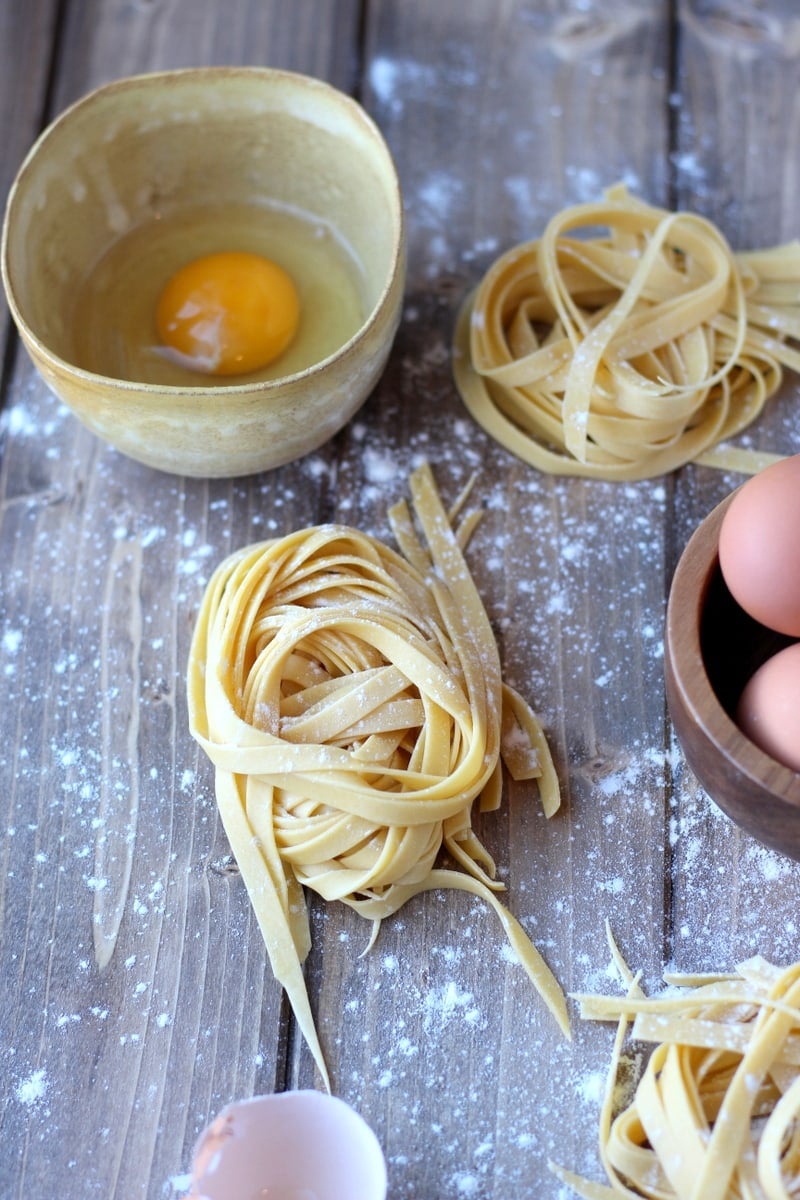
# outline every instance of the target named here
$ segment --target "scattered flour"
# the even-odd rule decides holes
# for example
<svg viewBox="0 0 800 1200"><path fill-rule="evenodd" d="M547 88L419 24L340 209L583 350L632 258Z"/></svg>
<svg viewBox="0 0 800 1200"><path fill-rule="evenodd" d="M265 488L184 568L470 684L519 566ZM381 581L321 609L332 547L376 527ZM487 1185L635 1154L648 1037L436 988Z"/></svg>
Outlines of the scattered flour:
<svg viewBox="0 0 800 1200"><path fill-rule="evenodd" d="M685 881L677 912L675 961L722 968L744 944L786 956L797 953L797 925L768 929L771 887L789 896L800 890L797 866L750 842L741 857L748 871L738 888L744 913L734 911L724 874L737 833L702 793L687 783L677 746L665 752L651 738L666 723L662 707L621 746L612 739L630 682L660 695L664 610L646 584L665 575L663 520L673 494L661 482L571 490L500 457L467 417L443 403L442 412L402 443L399 434L377 437L372 417L359 417L347 429L339 456L311 455L293 472L246 484L210 483L207 504L190 488L154 489L154 512L130 513L114 475L116 457L100 458L92 497L106 536L74 548L87 568L81 588L93 589L107 566L111 542L137 544L148 562L177 545L178 613L158 614L148 595L141 688L132 698L152 713L149 688L163 678L161 720L176 722L183 664L173 664L210 571L222 553L253 535L268 536L294 528L309 486L334 489L338 472L348 472L353 519L382 522L386 505L403 493L407 470L424 455L433 458L452 494L473 470L489 464L474 493L486 514L471 551L507 666L527 695L542 705L568 788L565 817L558 833L512 816L525 841L508 872L509 897L559 973L573 970L572 984L597 992L619 985L599 936L582 935L568 899L573 892L604 916L620 915L632 966L658 967L670 948L652 944L650 912L641 909L641 883L670 870ZM377 980L369 996L391 997L392 1036L371 1080L382 1092L392 1088L393 1115L409 1138L428 1115L411 1106L422 1073L474 1134L474 1142L448 1146L440 1157L465 1165L442 1180L443 1200L468 1200L488 1194L487 1180L496 1152L494 1121L482 1120L480 1094L460 1095L460 1080L522 1078L519 1094L505 1097L508 1143L537 1160L553 1153L544 1133L527 1127L532 1112L578 1100L589 1123L603 1096L604 1074L572 1048L554 1052L550 1093L527 1092L540 1084L540 1037L515 953L496 929L495 952L480 968L516 976L503 998L508 1011L490 1011L482 995L462 982L475 976L473 928L467 921L448 944L430 949L431 982L406 979L402 954L375 949ZM42 802L42 817L61 831L43 854L21 812L8 810L9 837L26 844L7 865L8 879L30 864L64 873L79 870L88 893L104 892L110 880L90 870L104 822L97 816L104 723L124 722L133 680L115 677L103 695L98 687L97 626L70 627L70 597L41 596L48 636L60 637L50 695L35 678L19 680L18 663L40 634L16 619L2 631L5 678L26 691L26 715L48 713L46 734L62 791ZM158 838L139 841L126 914L124 998L80 1008L65 1000L48 1018L67 1041L90 1019L113 1031L132 1053L140 1053L147 1014L157 1031L180 1025L155 966L139 948L159 921L183 919L173 878L198 870L216 817L208 779L183 762L162 761L147 776L147 805L170 811L176 828L161 832L183 855L175 866ZM497 239L482 232L468 248L454 245L450 225L470 196L458 180L438 167L421 174L414 194L431 279L453 260L461 272L499 250ZM432 67L385 55L372 60L368 83L384 113L411 113L414 103L447 80L468 87L472 66L466 62ZM403 362L401 383L435 404L450 394L449 349L437 321L422 359ZM5 433L20 442L50 436L69 414L48 402L46 415L23 399L1 417ZM590 166L564 170L571 200L594 199L609 181ZM12 1095L31 1109L55 1091L55 1080L41 1067L18 1082ZM39 778L41 759L33 719L23 733L17 778ZM705 181L705 157L700 148L674 157L679 183L700 188ZM535 187L523 172L501 183L519 219L533 207ZM95 970L92 946L77 932L72 952L75 975L87 995ZM663 831L669 836L644 863L632 850L628 829ZM343 1020L364 1032L367 988L343 993ZM551 891L565 897L554 913L543 911L533 894L537 871L552 870ZM606 597L609 629L586 633L585 602L590 594ZM620 668L617 646L633 622L641 633L641 657ZM228 951L238 967L249 926L221 908L231 930ZM99 692L88 727L74 725L82 688ZM524 1069L501 1068L500 1023ZM418 330L429 316L428 296L418 296L405 314ZM190 804L198 812L191 862L181 841ZM523 1178L499 1182L493 1194L528 1195ZM200 1041L198 1076L211 1046L217 1031L209 1029ZM42 546L35 563L45 565L65 549ZM592 729L575 712L580 703L592 705ZM554 631L565 647L562 661L553 662ZM620 561L607 561L610 529ZM360 1075L350 1083L356 1096L366 1083ZM583 853L605 838L605 853ZM632 172L625 179L634 192L641 184ZM334 936L345 946L351 935L341 928ZM77 593L76 609L86 609L86 593ZM178 1191L188 1183L177 1175L169 1182ZM464 1067L470 1054L481 1072ZM410 915L405 936L416 937ZM544 110L560 120L559 105Z"/></svg>
<svg viewBox="0 0 800 1200"><path fill-rule="evenodd" d="M29 1106L34 1105L41 1101L46 1095L50 1085L46 1072L43 1068L36 1070L18 1084L15 1093L16 1097L19 1102Z"/></svg>

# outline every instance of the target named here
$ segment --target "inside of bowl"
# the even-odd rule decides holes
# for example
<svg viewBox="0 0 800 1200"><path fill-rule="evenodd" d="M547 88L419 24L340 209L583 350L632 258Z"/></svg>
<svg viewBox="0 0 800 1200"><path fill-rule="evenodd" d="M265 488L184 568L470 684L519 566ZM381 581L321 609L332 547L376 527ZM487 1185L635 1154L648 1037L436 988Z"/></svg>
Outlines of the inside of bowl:
<svg viewBox="0 0 800 1200"><path fill-rule="evenodd" d="M734 600L725 583L718 565L710 574L703 607L700 634L701 653L710 684L726 712L733 718L740 695L747 681L768 658L790 644L792 639L767 628L749 616Z"/></svg>
<svg viewBox="0 0 800 1200"><path fill-rule="evenodd" d="M401 216L396 180L387 149L361 111L338 92L305 77L278 72L210 70L120 81L76 106L49 130L21 173L8 211L7 273L20 316L37 339L65 362L75 362L73 305L76 288L116 240L185 206L275 205L297 210L330 227L352 253L361 281L365 317L374 309L386 286L397 249Z"/></svg>

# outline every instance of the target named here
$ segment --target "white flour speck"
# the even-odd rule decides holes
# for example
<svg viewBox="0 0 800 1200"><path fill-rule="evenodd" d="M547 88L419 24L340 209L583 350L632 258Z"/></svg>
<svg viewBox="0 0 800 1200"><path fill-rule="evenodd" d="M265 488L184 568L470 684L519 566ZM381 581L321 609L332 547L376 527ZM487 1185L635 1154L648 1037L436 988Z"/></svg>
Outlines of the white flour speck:
<svg viewBox="0 0 800 1200"><path fill-rule="evenodd" d="M458 1172L452 1176L452 1183L456 1190L458 1196L467 1199L478 1195L479 1189L479 1181L475 1175L465 1172Z"/></svg>
<svg viewBox="0 0 800 1200"><path fill-rule="evenodd" d="M21 1103L32 1105L43 1099L47 1091L49 1084L46 1073L44 1069L37 1069L25 1080L20 1082L16 1090L16 1097Z"/></svg>
<svg viewBox="0 0 800 1200"><path fill-rule="evenodd" d="M16 654L21 646L23 636L20 630L7 629L3 634L2 643L3 650L10 654Z"/></svg>
<svg viewBox="0 0 800 1200"><path fill-rule="evenodd" d="M424 1021L426 1030L432 1029L437 1021L441 1026L460 1014L467 1024L478 1026L481 1021L481 1014L475 1005L472 993L460 990L455 981L450 981L440 988L426 994L423 1002L425 1014Z"/></svg>
<svg viewBox="0 0 800 1200"><path fill-rule="evenodd" d="M601 1070L588 1072L579 1082L577 1091L580 1099L594 1106L599 1104L602 1100L605 1092L606 1082L606 1074Z"/></svg>
<svg viewBox="0 0 800 1200"><path fill-rule="evenodd" d="M398 466L391 454L384 452L382 453L366 447L363 457L364 471L367 478L372 484L381 484L392 481L398 474Z"/></svg>
<svg viewBox="0 0 800 1200"><path fill-rule="evenodd" d="M142 548L147 548L166 536L166 531L164 527L158 526L153 526L142 535L140 540Z"/></svg>
<svg viewBox="0 0 800 1200"><path fill-rule="evenodd" d="M370 83L377 98L385 104L390 104L396 99L394 95L398 77L398 67L393 61L385 57L376 57L371 63L369 75Z"/></svg>

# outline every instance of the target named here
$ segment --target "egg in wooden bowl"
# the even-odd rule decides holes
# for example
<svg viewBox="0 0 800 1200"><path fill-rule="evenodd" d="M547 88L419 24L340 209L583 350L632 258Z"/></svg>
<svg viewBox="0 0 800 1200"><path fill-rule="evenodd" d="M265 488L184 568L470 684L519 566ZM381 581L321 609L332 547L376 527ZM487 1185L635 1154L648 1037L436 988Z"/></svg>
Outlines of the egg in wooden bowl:
<svg viewBox="0 0 800 1200"><path fill-rule="evenodd" d="M680 558L670 587L665 634L665 685L671 719L687 761L705 791L730 818L764 845L800 861L800 771L794 767L793 744L797 718L795 705L779 694L772 709L758 698L763 711L747 712L747 693L756 678L782 660L789 662L788 682L796 697L800 692L800 679L796 667L799 637L771 626L758 619L734 597L720 562L721 533L725 560L725 538L740 552L745 544L739 524L745 491L754 478L720 503L695 530ZM773 517L773 526L787 547L795 541L797 527L783 508ZM769 723L777 724L778 741L769 741ZM735 580L735 572L726 565L728 579ZM786 750L779 748L784 737Z"/></svg>
<svg viewBox="0 0 800 1200"><path fill-rule="evenodd" d="M40 137L20 168L7 202L2 241L2 273L10 309L28 352L49 386L92 431L128 456L162 470L193 476L238 476L278 466L315 450L347 423L373 389L386 363L401 314L405 267L403 207L394 161L377 127L356 102L324 82L294 73L264 68L208 67L130 77L102 86L66 110Z"/></svg>

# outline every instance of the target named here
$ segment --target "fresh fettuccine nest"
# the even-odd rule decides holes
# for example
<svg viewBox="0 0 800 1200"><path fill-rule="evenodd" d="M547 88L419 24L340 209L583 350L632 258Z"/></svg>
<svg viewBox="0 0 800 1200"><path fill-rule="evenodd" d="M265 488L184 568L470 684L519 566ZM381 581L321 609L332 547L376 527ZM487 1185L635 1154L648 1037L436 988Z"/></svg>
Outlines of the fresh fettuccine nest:
<svg viewBox="0 0 800 1200"><path fill-rule="evenodd" d="M800 241L753 253L733 253L719 230L708 220L689 213L671 213L634 198L619 184L600 202L566 208L550 221L541 239L515 247L496 261L460 313L454 345L454 375L462 398L475 419L505 447L540 470L557 473L626 481L654 477L692 461L751 473L778 456L719 446L751 424L780 385L783 366L800 372L800 353L788 342L800 338ZM599 229L600 235L580 238L569 235Z"/></svg>
<svg viewBox="0 0 800 1200"><path fill-rule="evenodd" d="M417 893L431 888L456 887L485 898L498 913L512 946L566 1033L566 1004L556 981L520 926L496 898L495 864L471 828L472 805L493 810L501 801L501 755L513 779L536 779L546 815L559 808L558 782L541 727L522 697L502 682L497 644L462 552L476 522L473 514L452 529L466 495L449 514L444 509L427 465L412 474L410 485L420 534L404 501L391 509L390 518L401 553L352 528L331 523L245 548L221 563L207 587L191 649L188 684L190 728L215 765L219 812L262 930L275 976L285 987L301 1029L327 1082L327 1075L300 967L311 943L302 887L312 888L326 900L342 900L374 923L373 938L379 922ZM457 867L437 866L442 848Z"/></svg>
<svg viewBox="0 0 800 1200"><path fill-rule="evenodd" d="M628 985L627 997L581 996L581 1016L593 1020L619 1020L618 1030L600 1126L600 1152L611 1187L590 1182L553 1165L556 1174L586 1200L763 1200L789 1200L800 1195L800 962L782 970L757 956L740 965L731 976L664 976L671 989L663 995L647 998L614 950ZM635 1041L655 1045L633 1093L616 1115L621 1060L628 1032Z"/></svg>

